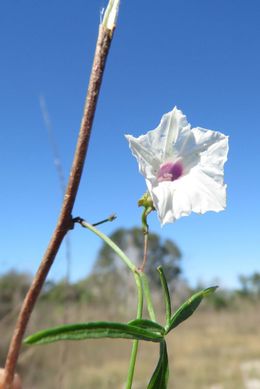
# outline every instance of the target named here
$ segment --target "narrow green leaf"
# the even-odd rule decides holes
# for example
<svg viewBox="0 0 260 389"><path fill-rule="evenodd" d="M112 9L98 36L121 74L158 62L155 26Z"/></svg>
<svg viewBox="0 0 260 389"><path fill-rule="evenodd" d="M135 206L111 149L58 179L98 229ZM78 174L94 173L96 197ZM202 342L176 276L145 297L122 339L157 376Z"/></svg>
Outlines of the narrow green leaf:
<svg viewBox="0 0 260 389"><path fill-rule="evenodd" d="M171 318L169 327L166 327L166 333L167 333L177 326L182 322L192 315L193 313L197 308L201 302L203 298L210 294L212 294L217 288L217 286L213 286L215 287L210 287L199 292L198 292L192 296L186 301L181 305Z"/></svg>
<svg viewBox="0 0 260 389"><path fill-rule="evenodd" d="M27 344L44 344L62 340L78 340L87 339L110 338L116 338L133 339L157 342L162 341L163 337L157 332L150 331L146 329L128 324L112 322L92 322L88 323L81 323L61 326L41 331L27 337L23 342Z"/></svg>
<svg viewBox="0 0 260 389"><path fill-rule="evenodd" d="M153 306L151 295L150 291L149 284L146 274L143 272L139 272L142 282L143 289L147 305L147 310L148 308L149 315L152 321L156 322L156 317L155 312Z"/></svg>
<svg viewBox="0 0 260 389"><path fill-rule="evenodd" d="M153 332L158 332L162 335L166 334L165 333L165 329L159 323L151 321L152 320L142 319L136 319L129 322L127 323L130 325L135 326L149 330Z"/></svg>
<svg viewBox="0 0 260 389"><path fill-rule="evenodd" d="M158 363L150 381L147 387L147 389L167 389L167 386L169 374L168 359L166 342L162 341L160 344L160 355Z"/></svg>
<svg viewBox="0 0 260 389"><path fill-rule="evenodd" d="M166 322L166 326L170 326L171 314L171 301L168 286L165 275L164 274L162 266L159 266L157 269L159 273L160 277L161 284L162 286L165 304Z"/></svg>

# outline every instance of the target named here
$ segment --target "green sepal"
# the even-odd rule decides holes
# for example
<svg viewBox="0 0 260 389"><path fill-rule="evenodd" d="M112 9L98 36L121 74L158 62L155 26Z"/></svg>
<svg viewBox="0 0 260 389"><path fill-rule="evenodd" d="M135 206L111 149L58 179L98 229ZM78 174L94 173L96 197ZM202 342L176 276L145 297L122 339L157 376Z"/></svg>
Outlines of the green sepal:
<svg viewBox="0 0 260 389"><path fill-rule="evenodd" d="M168 358L166 342L162 341L160 344L160 355L159 360L151 379L147 387L147 389L167 389L167 386L169 375Z"/></svg>
<svg viewBox="0 0 260 389"><path fill-rule="evenodd" d="M129 322L127 323L130 325L135 326L146 329L146 330L158 333L158 332L162 335L166 334L165 333L165 328L163 327L158 323L150 320L144 319L136 319Z"/></svg>
<svg viewBox="0 0 260 389"><path fill-rule="evenodd" d="M177 327L180 323L184 321L193 314L193 312L197 309L204 297L213 293L217 288L217 286L213 286L196 293L193 295L178 308L171 318L169 326L166 326L165 331L166 329L166 333L170 332L173 328Z"/></svg>
<svg viewBox="0 0 260 389"><path fill-rule="evenodd" d="M155 332L143 328L139 326L128 324L113 322L89 322L87 323L80 323L60 326L41 331L27 337L24 341L25 344L45 344L63 340L77 340L88 339L111 338L117 338L132 339L156 342L160 342L163 338L161 334L158 334L158 330Z"/></svg>

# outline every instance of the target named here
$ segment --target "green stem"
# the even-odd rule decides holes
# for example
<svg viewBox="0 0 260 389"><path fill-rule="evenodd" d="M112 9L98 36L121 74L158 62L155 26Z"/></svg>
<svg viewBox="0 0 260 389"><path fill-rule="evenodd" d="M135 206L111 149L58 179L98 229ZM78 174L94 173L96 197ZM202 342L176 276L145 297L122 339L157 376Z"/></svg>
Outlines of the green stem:
<svg viewBox="0 0 260 389"><path fill-rule="evenodd" d="M140 272L140 275L142 282L143 289L147 305L148 312L152 321L156 322L156 317L152 301L149 285L148 280L145 274L146 273Z"/></svg>
<svg viewBox="0 0 260 389"><path fill-rule="evenodd" d="M84 220L78 217L74 219L73 218L74 222L78 222L84 227L88 229L94 233L98 236L113 249L124 262L131 271L132 271L135 275L137 271L136 267L121 249L107 236L92 225L88 223Z"/></svg>
<svg viewBox="0 0 260 389"><path fill-rule="evenodd" d="M143 210L142 216L141 220L142 218L142 225L144 234L148 234L149 230L149 225L148 227L147 219L148 215L155 209L151 206L148 207Z"/></svg>
<svg viewBox="0 0 260 389"><path fill-rule="evenodd" d="M131 389L132 387L133 380L136 361L137 354L138 350L139 342L138 340L134 340L133 342L130 360L127 379L126 385L126 389ZM136 283L138 291L138 298L137 315L137 319L141 319L142 317L143 303L143 291L141 278L139 273L134 273Z"/></svg>
<svg viewBox="0 0 260 389"><path fill-rule="evenodd" d="M78 217L72 220L79 223L84 227L88 229L94 233L98 236L113 249L114 252L118 254L118 255L124 262L127 266L134 274L135 280L137 287L138 294L137 315L137 319L142 319L143 303L143 288L142 283L141 276L136 267L120 248L107 236L97 229L92 225L88 223L80 217ZM131 389L132 386L135 367L138 348L138 344L139 344L138 340L134 340L133 343L128 373L126 389Z"/></svg>
<svg viewBox="0 0 260 389"><path fill-rule="evenodd" d="M142 318L143 304L143 291L141 279L140 274L135 272L134 275L137 287L138 293L138 298L137 313L137 317L135 318L140 319Z"/></svg>

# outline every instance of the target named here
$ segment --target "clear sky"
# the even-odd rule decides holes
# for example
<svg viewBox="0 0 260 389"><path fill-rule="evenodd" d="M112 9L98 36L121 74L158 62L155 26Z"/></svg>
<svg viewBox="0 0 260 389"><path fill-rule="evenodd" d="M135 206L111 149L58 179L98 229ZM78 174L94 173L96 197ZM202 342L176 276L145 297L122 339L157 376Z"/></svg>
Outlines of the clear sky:
<svg viewBox="0 0 260 389"><path fill-rule="evenodd" d="M118 220L101 228L108 234L118 227L132 227L140 224L140 211L135 204L145 190L144 178L138 173L136 161L131 154L123 134L128 133L137 136L157 126L163 113L168 112L176 105L184 112L192 125L221 131L230 136L230 154L225 169L225 180L228 185L227 211L220 213L208 213L202 216L193 215L161 228L155 214L150 219L151 230L175 241L183 253L183 274L193 285L202 280L207 285L218 279L222 286L231 287L236 286L238 275L260 271L259 229L260 211L259 201L260 195L260 128L259 124L260 104L260 0L217 0L156 1L140 0L122 0L117 28L107 65L97 111L85 170L75 208L74 216L80 215L91 222L99 220L114 212L118 214ZM100 0L44 0L1 0L0 5L0 136L1 218L0 273L13 269L34 273L37 267L56 222L61 202L61 195L47 134L39 104L39 96L44 95L52 122L66 176L68 175L81 118L87 84L92 62L101 8L107 4ZM86 231L77 226L71 235L72 249L71 276L73 280L84 277L92 267L100 242ZM63 247L50 274L50 278L60 279L66 273Z"/></svg>

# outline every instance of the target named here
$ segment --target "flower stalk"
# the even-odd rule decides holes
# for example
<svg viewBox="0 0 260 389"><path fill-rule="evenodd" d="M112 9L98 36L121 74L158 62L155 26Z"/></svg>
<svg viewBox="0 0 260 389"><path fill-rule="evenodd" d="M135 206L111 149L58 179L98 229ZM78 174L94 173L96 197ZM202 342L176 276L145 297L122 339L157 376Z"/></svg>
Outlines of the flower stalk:
<svg viewBox="0 0 260 389"><path fill-rule="evenodd" d="M144 207L144 208L141 219L142 223L142 227L144 236L144 248L143 261L141 266L140 267L140 271L143 272L144 270L147 259L148 247L149 226L147 220L148 215L153 211L155 210L152 199L148 193L146 193L139 199L138 204L139 208L140 206Z"/></svg>

